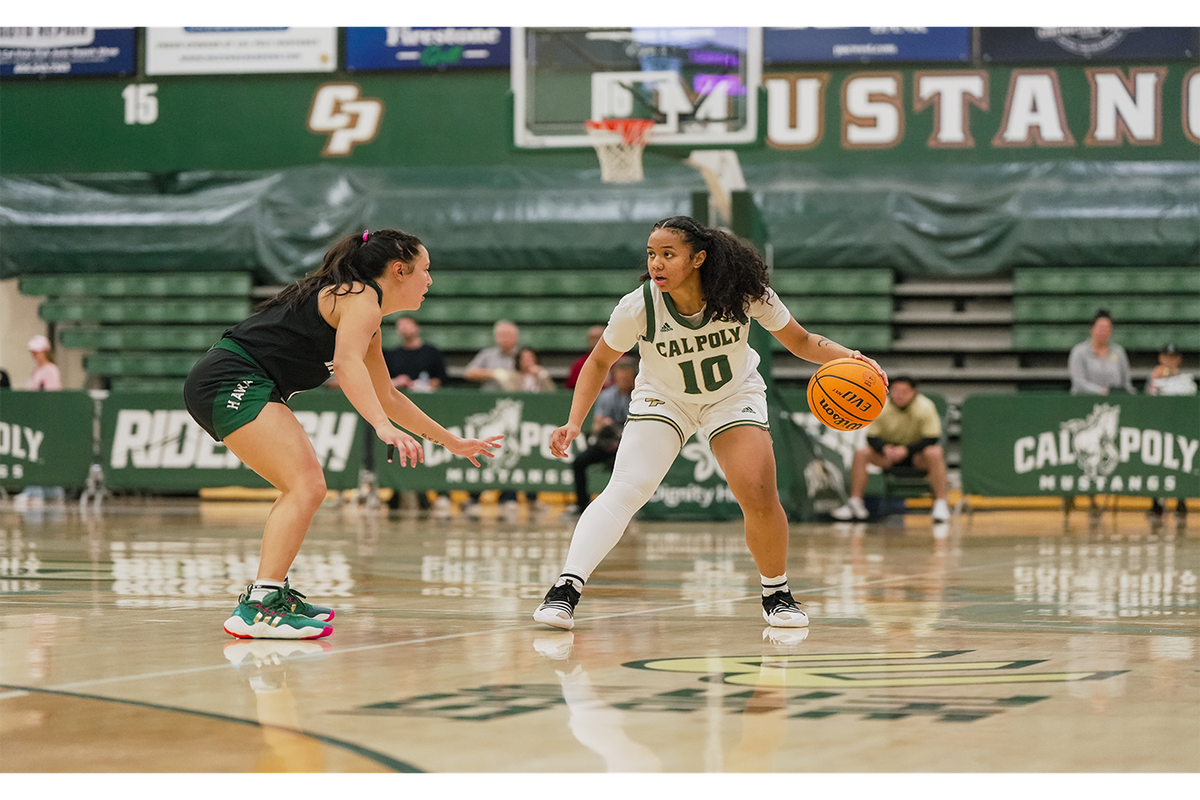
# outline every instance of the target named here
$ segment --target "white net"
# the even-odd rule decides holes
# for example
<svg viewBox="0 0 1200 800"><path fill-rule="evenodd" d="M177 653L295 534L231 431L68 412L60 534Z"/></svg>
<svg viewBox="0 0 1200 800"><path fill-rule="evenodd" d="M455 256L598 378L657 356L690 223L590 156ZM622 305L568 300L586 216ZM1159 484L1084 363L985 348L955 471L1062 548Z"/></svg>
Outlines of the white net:
<svg viewBox="0 0 1200 800"><path fill-rule="evenodd" d="M649 131L653 126L652 122L644 120L607 120L598 122L592 121L584 124L600 162L602 181L608 183L624 183L639 182L643 180L642 156Z"/></svg>

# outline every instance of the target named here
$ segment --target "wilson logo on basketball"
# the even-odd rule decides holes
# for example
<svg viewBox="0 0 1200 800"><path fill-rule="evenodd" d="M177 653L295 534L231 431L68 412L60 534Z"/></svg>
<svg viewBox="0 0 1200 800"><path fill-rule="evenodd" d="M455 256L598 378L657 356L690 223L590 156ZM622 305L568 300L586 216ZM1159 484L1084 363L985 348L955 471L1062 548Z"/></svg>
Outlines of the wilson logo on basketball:
<svg viewBox="0 0 1200 800"><path fill-rule="evenodd" d="M818 400L818 408L813 410L818 418L828 426L837 430L850 431L862 428L865 423L855 419L845 416L824 398Z"/></svg>

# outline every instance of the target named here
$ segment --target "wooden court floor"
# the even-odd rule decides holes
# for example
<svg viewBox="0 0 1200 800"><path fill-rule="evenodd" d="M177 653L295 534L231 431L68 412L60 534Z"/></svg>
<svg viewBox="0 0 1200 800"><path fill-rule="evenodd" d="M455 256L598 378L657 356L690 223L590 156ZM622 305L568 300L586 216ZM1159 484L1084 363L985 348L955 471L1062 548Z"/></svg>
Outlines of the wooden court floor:
<svg viewBox="0 0 1200 800"><path fill-rule="evenodd" d="M337 608L332 637L306 642L233 640L220 627L255 567L266 502L127 501L84 516L75 508L0 513L0 773L233 773L286 772L507 774L596 773L1200 773L1200 519L1152 527L1141 513L1121 511L1096 519L1053 511L982 511L938 527L917 513L870 524L792 524L790 585L813 619L807 632L768 630L759 613L757 575L736 522L636 522L589 582L572 633L543 628L528 617L562 565L572 526L552 512L516 519L436 520L348 504L323 507L291 574L310 600Z"/></svg>

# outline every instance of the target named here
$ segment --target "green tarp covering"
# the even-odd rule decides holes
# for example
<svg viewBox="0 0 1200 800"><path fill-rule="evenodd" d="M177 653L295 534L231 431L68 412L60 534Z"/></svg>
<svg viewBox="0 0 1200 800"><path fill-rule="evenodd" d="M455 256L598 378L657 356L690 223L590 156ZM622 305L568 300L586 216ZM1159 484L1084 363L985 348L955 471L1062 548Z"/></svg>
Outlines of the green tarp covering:
<svg viewBox="0 0 1200 800"><path fill-rule="evenodd" d="M366 228L398 227L418 235L429 247L435 268L582 270L637 267L650 225L665 216L690 212L690 194L704 187L697 172L681 165L648 167L644 183L599 185L590 171L566 169L301 167L270 173L202 173L0 177L0 278L40 272L206 270L254 270L262 283L288 282L316 267L325 251L340 237ZM997 275L1017 265L1200 265L1200 161L881 166L867 172L806 163L745 165L747 185L761 213L777 270L815 266L883 266L911 275Z"/></svg>

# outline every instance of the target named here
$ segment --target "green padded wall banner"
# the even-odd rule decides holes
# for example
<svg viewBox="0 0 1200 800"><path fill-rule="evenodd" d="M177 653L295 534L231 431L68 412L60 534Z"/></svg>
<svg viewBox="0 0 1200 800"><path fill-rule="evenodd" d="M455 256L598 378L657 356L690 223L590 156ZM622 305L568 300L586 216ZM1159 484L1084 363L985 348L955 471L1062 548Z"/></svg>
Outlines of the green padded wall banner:
<svg viewBox="0 0 1200 800"><path fill-rule="evenodd" d="M0 392L0 486L11 489L33 486L62 487L68 489L80 489L86 484L93 457L93 427L94 401L84 391L67 391L51 392L6 390Z"/></svg>
<svg viewBox="0 0 1200 800"><path fill-rule="evenodd" d="M1200 497L1200 400L1197 396L1059 395L1040 393L1033 395L975 395L963 403L960 440L963 492L988 496L1064 496L1080 494L1187 497Z"/></svg>

